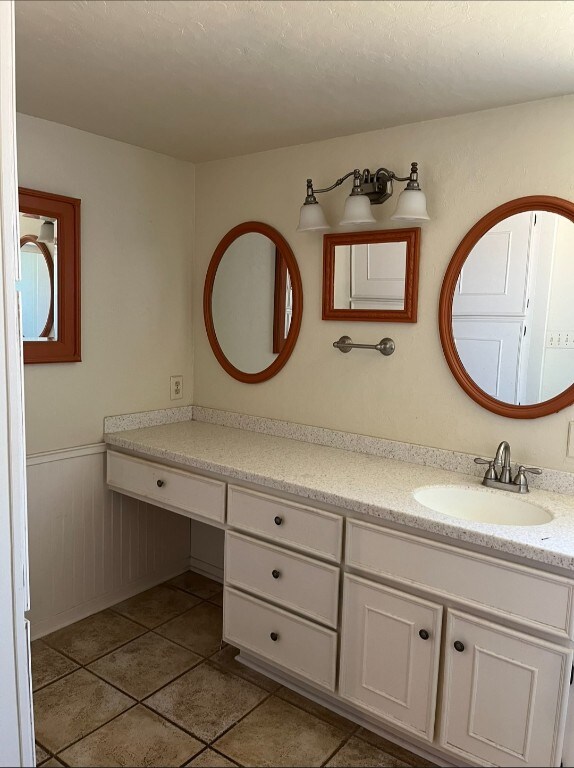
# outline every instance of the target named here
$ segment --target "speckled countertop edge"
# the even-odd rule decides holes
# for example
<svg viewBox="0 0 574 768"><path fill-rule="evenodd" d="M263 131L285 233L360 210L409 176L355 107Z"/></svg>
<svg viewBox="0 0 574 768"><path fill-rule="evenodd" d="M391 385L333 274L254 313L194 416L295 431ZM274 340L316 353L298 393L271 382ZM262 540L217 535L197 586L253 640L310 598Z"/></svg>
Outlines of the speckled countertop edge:
<svg viewBox="0 0 574 768"><path fill-rule="evenodd" d="M285 492L380 520L386 521L569 570L574 570L574 496L533 489L528 499L551 512L554 518L549 524L536 526L505 526L464 521L430 510L415 500L413 490L430 485L452 485L481 489L480 479L466 474L306 442L202 422L188 421L107 434L105 438L109 445L242 481ZM483 490L498 495L507 492Z"/></svg>

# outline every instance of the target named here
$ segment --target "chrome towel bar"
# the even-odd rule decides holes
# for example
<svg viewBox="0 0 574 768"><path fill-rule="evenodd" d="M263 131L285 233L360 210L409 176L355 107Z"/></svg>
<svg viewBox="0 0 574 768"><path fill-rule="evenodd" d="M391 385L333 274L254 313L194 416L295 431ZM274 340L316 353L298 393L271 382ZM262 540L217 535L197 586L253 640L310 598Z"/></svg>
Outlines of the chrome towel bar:
<svg viewBox="0 0 574 768"><path fill-rule="evenodd" d="M353 343L351 338L348 336L343 336L337 341L333 342L333 346L343 353L348 353L354 348L371 349L379 351L382 355L387 356L391 355L395 350L395 343L391 338L385 337L381 341L374 345Z"/></svg>

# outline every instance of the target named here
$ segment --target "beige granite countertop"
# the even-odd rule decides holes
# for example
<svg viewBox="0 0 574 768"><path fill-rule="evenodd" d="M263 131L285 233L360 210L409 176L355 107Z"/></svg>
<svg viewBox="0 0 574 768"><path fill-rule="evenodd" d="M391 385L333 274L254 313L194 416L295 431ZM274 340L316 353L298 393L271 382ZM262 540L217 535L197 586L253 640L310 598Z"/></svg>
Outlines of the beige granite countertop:
<svg viewBox="0 0 574 768"><path fill-rule="evenodd" d="M430 510L415 500L412 491L423 486L450 485L481 488L480 479L470 475L291 439L197 421L185 421L106 434L105 439L108 445L148 456L153 459L174 462L190 468L221 474L233 479L254 483L263 487L295 494L304 500L320 502L372 517L550 565L574 571L574 496L538 490L531 490L527 500L548 510L554 517L550 523L534 526L504 526L461 520ZM483 489L502 498L509 492Z"/></svg>

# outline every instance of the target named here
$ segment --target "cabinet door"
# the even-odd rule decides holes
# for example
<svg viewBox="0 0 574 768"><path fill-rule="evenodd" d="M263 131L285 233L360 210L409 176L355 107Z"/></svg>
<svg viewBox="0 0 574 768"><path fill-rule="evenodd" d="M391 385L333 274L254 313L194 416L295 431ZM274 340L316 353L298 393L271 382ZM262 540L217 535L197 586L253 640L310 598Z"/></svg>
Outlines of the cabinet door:
<svg viewBox="0 0 574 768"><path fill-rule="evenodd" d="M383 718L430 741L433 737L440 642L442 607L431 602L346 574L344 592L340 684L340 695L377 718Z"/></svg>
<svg viewBox="0 0 574 768"><path fill-rule="evenodd" d="M459 754L486 765L509 766L523 765L540 766L559 766L560 762L573 651L455 611L449 611L445 644L445 676L441 744Z"/></svg>

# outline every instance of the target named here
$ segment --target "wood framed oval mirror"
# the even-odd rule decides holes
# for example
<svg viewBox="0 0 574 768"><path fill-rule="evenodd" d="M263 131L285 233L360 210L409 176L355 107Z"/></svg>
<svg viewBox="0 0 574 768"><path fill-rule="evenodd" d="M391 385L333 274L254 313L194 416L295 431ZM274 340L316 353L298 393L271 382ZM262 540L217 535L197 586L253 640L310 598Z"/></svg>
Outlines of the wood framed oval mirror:
<svg viewBox="0 0 574 768"><path fill-rule="evenodd" d="M203 303L205 327L212 350L219 363L230 376L244 383L260 383L268 380L277 374L290 358L299 334L303 307L302 283L297 263L289 244L277 230L262 222L250 221L236 226L226 234L215 249L208 268L204 286Z"/></svg>
<svg viewBox="0 0 574 768"><path fill-rule="evenodd" d="M574 403L574 301L572 297L574 282L574 202L551 196L528 196L505 203L487 214L470 229L456 250L446 271L439 302L439 330L445 358L456 380L470 397L487 410L505 417L531 419L554 413Z"/></svg>
<svg viewBox="0 0 574 768"><path fill-rule="evenodd" d="M20 254L22 276L21 289L23 311L22 316L22 334L24 341L31 339L46 338L53 332L54 320L54 263L52 255L45 243L38 241L37 235L26 235L20 238Z"/></svg>

